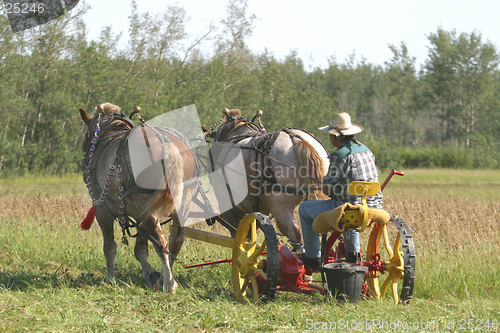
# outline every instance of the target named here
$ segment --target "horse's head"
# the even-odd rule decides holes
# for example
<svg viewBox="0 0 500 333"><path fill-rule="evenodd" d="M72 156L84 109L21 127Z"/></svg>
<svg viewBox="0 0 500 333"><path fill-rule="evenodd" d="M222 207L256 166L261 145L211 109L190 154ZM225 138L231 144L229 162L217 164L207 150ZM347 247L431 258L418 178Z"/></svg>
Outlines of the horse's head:
<svg viewBox="0 0 500 333"><path fill-rule="evenodd" d="M109 103L105 103L99 105L95 108L91 117L89 117L86 111L81 108L79 109L81 118L87 126L87 132L82 144L82 149L85 153L89 150L91 141L95 134L98 124L101 130L100 136L103 136L104 132L108 131L121 131L130 129L134 126L133 122L122 113L119 106Z"/></svg>
<svg viewBox="0 0 500 333"><path fill-rule="evenodd" d="M259 128L252 122L245 118L241 116L241 111L238 109L232 109L230 110L226 108L223 112L225 116L225 122L221 125L217 131L215 140L218 141L228 140L233 136L239 135L243 135L249 132L260 132Z"/></svg>

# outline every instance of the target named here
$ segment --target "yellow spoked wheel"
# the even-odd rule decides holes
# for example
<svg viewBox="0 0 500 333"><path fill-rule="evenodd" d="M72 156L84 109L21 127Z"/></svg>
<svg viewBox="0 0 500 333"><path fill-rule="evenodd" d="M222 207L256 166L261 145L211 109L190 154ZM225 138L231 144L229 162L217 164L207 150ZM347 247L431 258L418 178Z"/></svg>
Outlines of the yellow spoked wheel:
<svg viewBox="0 0 500 333"><path fill-rule="evenodd" d="M412 297L413 288L415 277L415 256L413 240L409 229L404 221L398 217L392 216L390 223L374 226L370 235L366 256L367 261L382 262L386 265L379 264L383 268L376 271L369 271L366 282L370 296L376 299L384 299L390 287L395 304L400 302L408 303ZM384 282L379 281L381 270L386 276Z"/></svg>
<svg viewBox="0 0 500 333"><path fill-rule="evenodd" d="M233 285L235 296L238 302L245 303L256 303L260 300L259 292L261 292L266 299L270 299L274 298L278 281L279 267L279 258L277 240L273 225L267 216L259 213L253 213L245 216L242 220L235 234L232 261L232 271ZM250 290L251 296L249 296L248 290ZM266 249L266 254L262 255Z"/></svg>

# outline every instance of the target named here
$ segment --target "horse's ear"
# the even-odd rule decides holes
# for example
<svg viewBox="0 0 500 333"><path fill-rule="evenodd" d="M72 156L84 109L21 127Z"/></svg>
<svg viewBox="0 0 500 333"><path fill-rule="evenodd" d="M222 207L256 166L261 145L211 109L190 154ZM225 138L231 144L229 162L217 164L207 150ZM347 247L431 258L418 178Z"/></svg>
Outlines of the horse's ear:
<svg viewBox="0 0 500 333"><path fill-rule="evenodd" d="M85 123L88 126L90 122L91 118L88 115L84 109L80 108L79 109L81 118Z"/></svg>

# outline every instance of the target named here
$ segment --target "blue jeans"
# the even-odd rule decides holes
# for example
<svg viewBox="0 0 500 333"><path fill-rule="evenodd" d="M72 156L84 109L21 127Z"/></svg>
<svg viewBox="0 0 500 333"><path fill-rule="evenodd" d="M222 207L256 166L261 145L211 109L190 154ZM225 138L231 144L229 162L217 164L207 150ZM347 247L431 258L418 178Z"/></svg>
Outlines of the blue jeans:
<svg viewBox="0 0 500 333"><path fill-rule="evenodd" d="M327 200L307 200L301 203L299 207L299 213L302 231L304 246L304 253L307 258L317 258L321 256L321 252L319 234L314 231L312 227L312 224L317 215L323 212L334 209L339 206L344 204L344 202L331 199ZM352 230L347 230L343 232L347 252L357 252L360 250L359 233Z"/></svg>

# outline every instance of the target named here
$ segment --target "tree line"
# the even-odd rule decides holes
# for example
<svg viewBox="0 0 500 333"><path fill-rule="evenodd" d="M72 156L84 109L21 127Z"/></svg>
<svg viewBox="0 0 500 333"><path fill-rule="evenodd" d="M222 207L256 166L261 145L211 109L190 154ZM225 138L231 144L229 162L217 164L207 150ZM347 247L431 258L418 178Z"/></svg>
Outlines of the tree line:
<svg viewBox="0 0 500 333"><path fill-rule="evenodd" d="M96 40L88 40L82 15L89 9L83 4L65 16L39 27L13 34L6 15L0 15L0 118L3 125L0 129L0 176L29 173L61 173L78 171L81 157L81 143L86 129L79 118L78 107L90 110L100 103L109 102L120 105L127 114L138 104L145 119L188 105L195 104L202 124L209 127L222 117L222 108L239 108L248 119L259 109L264 111L262 120L268 130L299 126L314 133L324 142L329 142L316 128L328 123L332 114L345 111L366 130L357 138L368 145L376 154L379 167L441 167L496 168L500 159L500 88L499 53L495 45L484 40L480 32L460 33L440 29L429 33L429 54L420 69L416 69L416 58L411 56L406 44L389 45L393 56L382 65L374 65L353 55L341 63L331 56L327 67L307 69L295 51L279 60L270 52L255 53L248 49L245 41L253 32L257 16L247 14L247 0L228 0L226 19L195 34L186 31L187 13L180 5L169 5L162 14L139 13L134 1L129 19L130 37L126 48L117 47L121 36L113 33L111 26L104 27ZM208 48L214 51L209 54L202 51Z"/></svg>

